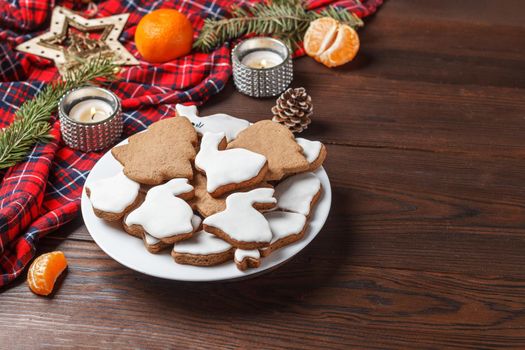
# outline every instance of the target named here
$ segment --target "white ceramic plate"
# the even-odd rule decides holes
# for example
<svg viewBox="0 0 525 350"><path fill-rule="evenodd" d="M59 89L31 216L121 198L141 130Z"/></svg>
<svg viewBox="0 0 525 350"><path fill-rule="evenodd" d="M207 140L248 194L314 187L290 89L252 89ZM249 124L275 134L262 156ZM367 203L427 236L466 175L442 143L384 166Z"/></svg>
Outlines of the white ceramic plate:
<svg viewBox="0 0 525 350"><path fill-rule="evenodd" d="M275 251L267 257L261 259L261 267L244 271L238 270L234 262L228 262L220 265L209 267L202 267L178 264L174 262L169 250L164 251L159 254L151 254L145 248L142 240L128 235L122 228L120 223L109 223L97 217L94 213L84 188L81 203L82 214L86 226L92 237L102 250L116 261L132 269L148 275L174 280L189 281L216 281L242 278L268 270L287 261L309 244L321 230L328 216L331 204L331 189L329 179L324 169L320 168L315 172L321 181L323 189L322 194L313 210L305 236L299 241ZM86 183L113 176L121 170L122 166L116 161L111 152L107 152L97 163L89 174ZM124 140L121 144L125 144L128 140Z"/></svg>

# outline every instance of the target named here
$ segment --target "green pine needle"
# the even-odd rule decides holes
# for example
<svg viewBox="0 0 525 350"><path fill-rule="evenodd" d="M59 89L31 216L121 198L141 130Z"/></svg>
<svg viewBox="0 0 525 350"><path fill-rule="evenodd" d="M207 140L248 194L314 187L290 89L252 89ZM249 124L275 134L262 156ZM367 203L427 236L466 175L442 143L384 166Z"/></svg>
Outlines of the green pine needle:
<svg viewBox="0 0 525 350"><path fill-rule="evenodd" d="M117 67L111 60L98 58L85 62L77 68L65 75L63 80L48 85L34 98L23 103L15 114L13 122L7 127L0 131L0 169L8 168L25 159L25 158L36 142L44 142L49 141L51 137L49 133L51 126L49 123L50 116L56 108L60 99L68 90L82 86L89 82L103 77L111 79L115 75Z"/></svg>
<svg viewBox="0 0 525 350"><path fill-rule="evenodd" d="M274 0L267 3L258 3L249 8L233 7L231 13L231 18L218 20L206 19L198 38L193 44L194 48L207 53L227 41L252 33L259 35L270 35L281 39L293 50L298 48L311 21L323 17L331 17L354 28L363 26L362 20L345 9L335 8L331 6L320 12L306 10L301 0Z"/></svg>

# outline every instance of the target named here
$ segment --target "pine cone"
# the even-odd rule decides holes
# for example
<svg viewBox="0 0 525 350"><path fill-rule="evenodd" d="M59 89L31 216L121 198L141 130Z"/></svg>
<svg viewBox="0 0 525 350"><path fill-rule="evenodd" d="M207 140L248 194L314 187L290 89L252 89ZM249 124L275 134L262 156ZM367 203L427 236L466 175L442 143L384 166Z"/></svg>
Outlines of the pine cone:
<svg viewBox="0 0 525 350"><path fill-rule="evenodd" d="M306 129L311 122L311 116L313 112L313 106L311 98L303 87L299 88L288 88L276 101L276 106L272 107L273 121L280 123L288 127L293 133L299 133Z"/></svg>

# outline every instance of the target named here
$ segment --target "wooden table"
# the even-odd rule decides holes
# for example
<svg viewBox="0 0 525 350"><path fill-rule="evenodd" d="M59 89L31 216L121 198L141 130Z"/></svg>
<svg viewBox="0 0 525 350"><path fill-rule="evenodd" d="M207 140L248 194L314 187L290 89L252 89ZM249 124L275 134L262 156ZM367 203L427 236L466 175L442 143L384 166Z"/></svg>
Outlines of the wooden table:
<svg viewBox="0 0 525 350"><path fill-rule="evenodd" d="M81 218L41 241L42 252L61 248L69 258L70 268L54 298L37 297L28 290L23 277L1 294L0 347L74 347L87 344L97 348L283 348L461 348L468 349L512 347L525 349L525 8L522 1L391 0L387 2L360 32L363 47L355 61L339 69L327 69L307 57L296 61L296 86L305 86L315 102L315 120L304 136L327 143L329 154L325 166L334 187L331 215L319 236L293 260L274 271L254 279L229 283L179 283L149 277L125 268L103 253L85 230ZM202 112L230 112L254 121L267 118L274 100L256 100L239 95L231 85L207 103Z"/></svg>

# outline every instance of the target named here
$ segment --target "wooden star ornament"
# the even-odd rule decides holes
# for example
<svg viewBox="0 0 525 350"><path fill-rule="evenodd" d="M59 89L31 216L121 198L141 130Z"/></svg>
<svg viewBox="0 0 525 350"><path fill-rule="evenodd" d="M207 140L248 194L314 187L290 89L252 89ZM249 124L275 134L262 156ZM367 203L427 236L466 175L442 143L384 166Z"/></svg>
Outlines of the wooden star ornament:
<svg viewBox="0 0 525 350"><path fill-rule="evenodd" d="M100 18L87 19L65 8L58 6L53 9L50 27L48 31L17 46L17 50L53 60L62 76L83 61L95 57L101 57L110 58L115 64L124 65L135 65L139 64L138 60L117 40L123 30L129 16L129 13Z"/></svg>

